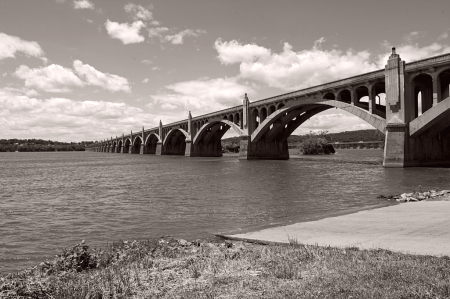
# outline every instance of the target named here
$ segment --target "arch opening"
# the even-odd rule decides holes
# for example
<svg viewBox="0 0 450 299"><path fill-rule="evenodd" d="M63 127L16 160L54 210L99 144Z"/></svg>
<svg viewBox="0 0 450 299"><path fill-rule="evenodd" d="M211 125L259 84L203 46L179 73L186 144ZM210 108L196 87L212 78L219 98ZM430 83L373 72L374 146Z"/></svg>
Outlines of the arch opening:
<svg viewBox="0 0 450 299"><path fill-rule="evenodd" d="M276 111L276 110L275 106L271 105L269 108L269 112L268 115L270 115Z"/></svg>
<svg viewBox="0 0 450 299"><path fill-rule="evenodd" d="M240 114L238 113L236 113L234 117L234 123L237 125L242 129L242 126L240 120Z"/></svg>
<svg viewBox="0 0 450 299"><path fill-rule="evenodd" d="M169 131L164 141L164 154L169 155L185 155L186 147L186 139L188 135L189 134L185 131L181 129L174 129Z"/></svg>
<svg viewBox="0 0 450 299"><path fill-rule="evenodd" d="M124 143L123 149L123 153L129 153L131 145L131 140L128 138L127 138Z"/></svg>
<svg viewBox="0 0 450 299"><path fill-rule="evenodd" d="M438 77L439 81L440 89L440 97L438 98L439 102L444 100L449 97L450 97L450 69L448 69L441 72Z"/></svg>
<svg viewBox="0 0 450 299"><path fill-rule="evenodd" d="M415 107L414 110L414 115L416 118L432 107L433 103L433 86L432 77L427 74L420 74L413 79L414 95L414 103Z"/></svg>
<svg viewBox="0 0 450 299"><path fill-rule="evenodd" d="M338 96L339 101L347 103L351 103L351 92L349 90L345 89L341 91Z"/></svg>
<svg viewBox="0 0 450 299"><path fill-rule="evenodd" d="M136 136L138 137L135 137L134 142L133 144L131 153L134 154L140 154L141 148L142 140L140 136Z"/></svg>
<svg viewBox="0 0 450 299"><path fill-rule="evenodd" d="M156 154L157 144L159 140L158 136L156 134L152 133L147 138L145 146L146 148L145 152L148 154Z"/></svg>
<svg viewBox="0 0 450 299"><path fill-rule="evenodd" d="M262 123L267 117L267 110L264 106L262 109L261 107L260 114L260 119Z"/></svg>
<svg viewBox="0 0 450 299"><path fill-rule="evenodd" d="M209 123L200 129L199 133L194 137L193 142L193 149L192 156L214 157L218 157L222 156L224 151L227 151L228 144L234 148L238 148L238 144L233 144L233 140L227 143L222 146L222 139L231 127L240 137L243 133L239 126L228 120L219 120Z"/></svg>
<svg viewBox="0 0 450 299"><path fill-rule="evenodd" d="M329 92L327 93L323 96L323 99L330 100L335 100L336 98L334 93Z"/></svg>
<svg viewBox="0 0 450 299"><path fill-rule="evenodd" d="M251 117L250 122L253 129L253 130L257 128L259 124L259 112L257 108L253 109L251 113Z"/></svg>

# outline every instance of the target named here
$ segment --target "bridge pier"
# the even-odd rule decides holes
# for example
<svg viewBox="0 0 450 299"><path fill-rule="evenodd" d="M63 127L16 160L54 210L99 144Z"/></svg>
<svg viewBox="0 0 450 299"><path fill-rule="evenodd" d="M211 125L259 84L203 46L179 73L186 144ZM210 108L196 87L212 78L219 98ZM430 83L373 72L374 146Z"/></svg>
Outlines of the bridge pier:
<svg viewBox="0 0 450 299"><path fill-rule="evenodd" d="M251 136L241 136L240 145L240 150L239 159L255 160L256 159L282 160L286 160L290 158L289 157L288 144L286 140L280 142L276 141L270 142L265 142L262 137L260 140L253 142L250 141Z"/></svg>
<svg viewBox="0 0 450 299"><path fill-rule="evenodd" d="M430 67L431 74L420 71L405 74L405 64L395 52L394 47L387 64L385 72L386 82L386 120L387 118L384 157L383 166L389 167L434 166L450 166L450 97L444 100L441 95L442 91L439 72ZM444 77L443 82L448 84L448 78Z"/></svg>
<svg viewBox="0 0 450 299"><path fill-rule="evenodd" d="M397 118L397 119L387 124L386 128L385 139L385 143L383 165L385 167L404 167L405 163L405 151L407 136L407 126Z"/></svg>

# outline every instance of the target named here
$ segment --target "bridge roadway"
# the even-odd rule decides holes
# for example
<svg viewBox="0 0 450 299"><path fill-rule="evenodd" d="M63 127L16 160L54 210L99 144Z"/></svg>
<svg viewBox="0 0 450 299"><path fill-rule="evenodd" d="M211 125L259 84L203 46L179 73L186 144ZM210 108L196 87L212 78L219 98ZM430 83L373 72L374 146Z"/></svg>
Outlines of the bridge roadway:
<svg viewBox="0 0 450 299"><path fill-rule="evenodd" d="M393 49L384 70L380 70L252 102L245 96L242 105L195 117L189 112L187 119L165 125L160 122L159 127L134 132L114 138L104 140L86 148L90 151L116 153L169 155L182 155L194 157L222 157L221 137L231 128L240 136L240 150L239 159L289 159L287 139L299 126L311 117L328 109L334 108L344 110L364 120L385 135L384 167L434 166L450 166L450 99L449 95L450 77L450 53L406 64ZM385 104L380 103L380 97L383 93L386 97Z"/></svg>

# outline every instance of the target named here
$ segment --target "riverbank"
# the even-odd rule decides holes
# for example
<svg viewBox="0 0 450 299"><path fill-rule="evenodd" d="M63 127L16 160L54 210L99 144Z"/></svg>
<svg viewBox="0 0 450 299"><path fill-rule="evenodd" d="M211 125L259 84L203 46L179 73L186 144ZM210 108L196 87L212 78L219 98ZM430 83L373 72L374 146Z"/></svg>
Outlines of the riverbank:
<svg viewBox="0 0 450 299"><path fill-rule="evenodd" d="M450 201L423 201L400 204L393 206L357 212L357 213L322 219L315 221L298 223L290 225L270 228L258 231L224 236L229 239L259 242L288 243L293 240L303 244L324 246L351 247L362 249L375 250L379 248L412 254L450 256L450 220L448 216L450 212Z"/></svg>
<svg viewBox="0 0 450 299"><path fill-rule="evenodd" d="M44 263L30 270L0 278L0 298L208 298L391 298L447 298L450 294L450 258L428 256L410 255L384 250L360 250L355 247L340 248L305 245L292 241L286 245L263 245L235 241L215 242L162 239L157 241L125 242L117 243L105 251L88 251L85 244L79 244L67 250L54 261Z"/></svg>

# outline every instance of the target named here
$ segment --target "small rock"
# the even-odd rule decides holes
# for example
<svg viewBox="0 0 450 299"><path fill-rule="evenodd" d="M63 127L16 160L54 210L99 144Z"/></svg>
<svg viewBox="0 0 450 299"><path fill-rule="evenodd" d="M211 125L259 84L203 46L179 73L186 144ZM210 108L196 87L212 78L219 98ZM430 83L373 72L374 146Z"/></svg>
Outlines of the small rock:
<svg viewBox="0 0 450 299"><path fill-rule="evenodd" d="M232 248L233 247L233 243L231 241L227 240L226 239L224 243L226 248Z"/></svg>
<svg viewBox="0 0 450 299"><path fill-rule="evenodd" d="M191 242L189 242L183 239L179 239L178 242L179 245L184 246L190 246L191 244Z"/></svg>
<svg viewBox="0 0 450 299"><path fill-rule="evenodd" d="M192 245L198 246L198 247L202 245L202 240L198 239L192 242L194 244Z"/></svg>

